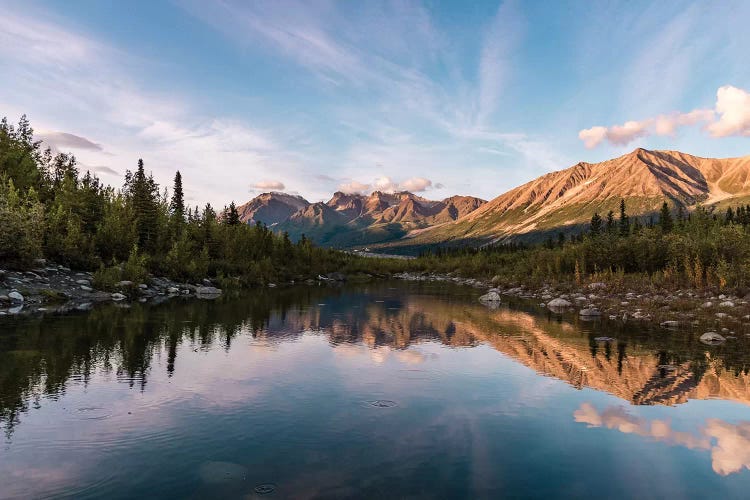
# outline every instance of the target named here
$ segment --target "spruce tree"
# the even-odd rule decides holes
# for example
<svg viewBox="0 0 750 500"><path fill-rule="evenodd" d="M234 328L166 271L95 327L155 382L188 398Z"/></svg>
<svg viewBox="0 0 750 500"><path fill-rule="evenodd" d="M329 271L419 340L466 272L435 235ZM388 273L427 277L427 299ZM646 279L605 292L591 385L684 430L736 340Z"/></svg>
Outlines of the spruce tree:
<svg viewBox="0 0 750 500"><path fill-rule="evenodd" d="M669 207L666 201L665 200L660 211L660 218L659 223L661 227L663 233L669 233L673 228L673 220L671 212Z"/></svg>
<svg viewBox="0 0 750 500"><path fill-rule="evenodd" d="M621 236L627 236L630 231L630 224L628 215L626 213L626 209L625 200L621 199L620 203L620 207L619 230Z"/></svg>
<svg viewBox="0 0 750 500"><path fill-rule="evenodd" d="M172 197L170 204L170 213L174 219L180 222L184 222L185 214L184 195L182 183L182 178L179 170L175 173Z"/></svg>
<svg viewBox="0 0 750 500"><path fill-rule="evenodd" d="M602 227L602 219L598 212L592 216L590 223L590 233L595 236L600 234Z"/></svg>
<svg viewBox="0 0 750 500"><path fill-rule="evenodd" d="M241 223L239 214L236 207L236 206L233 200L229 206L229 207L225 212L225 218L224 222L228 225L233 226L239 225Z"/></svg>
<svg viewBox="0 0 750 500"><path fill-rule="evenodd" d="M606 229L609 232L613 231L615 224L614 215L614 211L610 210L607 215Z"/></svg>

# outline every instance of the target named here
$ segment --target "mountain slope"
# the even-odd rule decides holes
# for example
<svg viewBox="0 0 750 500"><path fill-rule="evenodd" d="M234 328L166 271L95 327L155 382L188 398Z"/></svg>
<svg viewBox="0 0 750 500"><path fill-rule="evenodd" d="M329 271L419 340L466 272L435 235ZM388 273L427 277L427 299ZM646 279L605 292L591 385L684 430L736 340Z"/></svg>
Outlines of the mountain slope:
<svg viewBox="0 0 750 500"><path fill-rule="evenodd" d="M604 216L610 209L616 212L620 199L625 199L629 215L642 215L656 213L664 201L690 208L699 202L710 204L750 195L750 157L719 159L702 158L674 151L649 151L640 148L621 157L595 164L581 162L567 169L547 174L503 194L457 220L412 234L396 244L402 246L414 246L447 243L482 244L496 242L508 238L534 239L552 230L586 224L595 211Z"/></svg>
<svg viewBox="0 0 750 500"><path fill-rule="evenodd" d="M241 220L246 223L251 224L258 222L271 226L287 220L292 214L309 206L309 202L301 197L278 192L270 192L261 194L238 208Z"/></svg>
<svg viewBox="0 0 750 500"><path fill-rule="evenodd" d="M377 191L368 196L336 192L328 202L320 202L309 205L292 214L285 220L276 226L276 230L288 232L293 239L297 239L304 235L321 245L340 247L342 248L388 242L399 239L412 231L454 221L480 207L485 201L477 198L462 196L456 196L438 201L429 200L408 192L386 193Z"/></svg>

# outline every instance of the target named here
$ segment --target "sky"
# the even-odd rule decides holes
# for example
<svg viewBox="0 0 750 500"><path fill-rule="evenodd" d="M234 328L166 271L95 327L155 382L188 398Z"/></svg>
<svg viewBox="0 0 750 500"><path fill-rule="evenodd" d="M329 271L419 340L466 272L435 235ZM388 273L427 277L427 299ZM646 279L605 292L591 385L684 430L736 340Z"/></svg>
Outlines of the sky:
<svg viewBox="0 0 750 500"><path fill-rule="evenodd" d="M239 203L270 190L301 194L311 201L327 200L333 191L410 190L435 200L460 193L490 199L528 180L582 161L597 162L640 148L677 150L709 158L750 155L750 29L750 2L542 1L297 1L202 0L138 1L72 0L68 1L0 0L0 114L13 122L26 113L39 138L56 150L74 152L83 169L93 169L105 183L121 186L126 169L134 170L140 157L159 183L170 187L176 170L182 173L188 203L221 207L233 200Z"/></svg>

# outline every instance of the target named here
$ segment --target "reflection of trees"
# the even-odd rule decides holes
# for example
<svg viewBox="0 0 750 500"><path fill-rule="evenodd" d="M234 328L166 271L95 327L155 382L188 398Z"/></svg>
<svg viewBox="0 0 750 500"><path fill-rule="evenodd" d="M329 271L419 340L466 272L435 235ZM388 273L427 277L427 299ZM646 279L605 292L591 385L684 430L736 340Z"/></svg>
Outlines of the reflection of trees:
<svg viewBox="0 0 750 500"><path fill-rule="evenodd" d="M663 334L626 326L602 328L595 323L575 323L550 313L544 317L524 312L522 305L492 311L456 295L454 290L420 292L422 284L393 292L384 283L347 288L306 287L248 292L240 298L211 301L171 300L157 306L132 305L129 309L112 305L100 307L87 314L6 321L0 339L0 419L9 433L31 401L63 394L71 375L87 383L96 371L114 372L121 381L145 391L153 358L164 351L168 375L174 374L178 349L186 342L194 349L231 348L234 337L247 334L277 343L312 331L326 336L332 344L361 343L373 348L405 349L416 342L435 341L451 346L472 346L482 341L541 373L555 376L577 387L589 387L610 392L636 404L675 404L691 398L718 397L750 402L747 352L734 346L710 347L710 352L691 335ZM595 339L604 336L617 339L606 343Z"/></svg>

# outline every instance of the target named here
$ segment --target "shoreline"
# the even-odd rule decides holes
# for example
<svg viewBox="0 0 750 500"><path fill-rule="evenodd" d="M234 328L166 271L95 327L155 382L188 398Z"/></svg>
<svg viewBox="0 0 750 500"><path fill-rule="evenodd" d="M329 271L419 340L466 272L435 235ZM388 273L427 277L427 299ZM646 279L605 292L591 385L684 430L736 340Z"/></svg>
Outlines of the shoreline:
<svg viewBox="0 0 750 500"><path fill-rule="evenodd" d="M579 316L581 320L626 323L639 323L653 327L659 327L666 331L681 331L700 334L706 344L712 345L743 336L750 336L750 297L739 297L729 294L716 294L709 290L657 290L649 291L630 289L621 290L610 284L602 282L593 282L581 285L571 284L505 286L479 279L425 272L421 273L395 273L394 278L411 281L439 281L474 287L483 291L477 294L477 300L489 308L495 308L512 298L525 300L543 310L559 314L567 313Z"/></svg>

